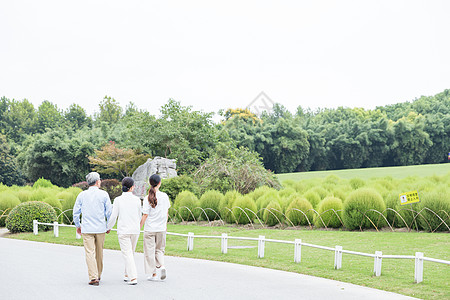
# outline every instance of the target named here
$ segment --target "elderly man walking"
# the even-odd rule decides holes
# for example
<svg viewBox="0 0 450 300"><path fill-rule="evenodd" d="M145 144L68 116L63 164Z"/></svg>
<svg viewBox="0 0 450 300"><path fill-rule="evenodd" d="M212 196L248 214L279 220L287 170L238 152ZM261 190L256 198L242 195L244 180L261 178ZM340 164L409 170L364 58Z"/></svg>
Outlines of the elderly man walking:
<svg viewBox="0 0 450 300"><path fill-rule="evenodd" d="M89 277L90 280L89 285L98 286L103 268L103 251L105 236L105 232L110 233L107 230L107 221L110 217L112 210L112 205L108 193L99 189L101 184L100 175L96 172L91 172L86 176L86 180L89 186L89 189L80 193L77 198L73 210L73 220L77 229L77 233L82 235ZM80 213L83 218L80 225Z"/></svg>

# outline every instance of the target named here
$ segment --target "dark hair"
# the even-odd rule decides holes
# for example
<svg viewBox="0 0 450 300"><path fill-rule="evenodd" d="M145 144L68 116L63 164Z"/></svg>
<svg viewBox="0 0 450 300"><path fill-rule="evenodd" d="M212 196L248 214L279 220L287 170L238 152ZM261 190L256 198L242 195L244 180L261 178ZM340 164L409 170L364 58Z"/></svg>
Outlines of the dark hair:
<svg viewBox="0 0 450 300"><path fill-rule="evenodd" d="M157 203L156 193L155 188L161 181L161 177L157 174L152 174L149 179L150 187L148 195L148 200L151 207L154 208L156 207Z"/></svg>
<svg viewBox="0 0 450 300"><path fill-rule="evenodd" d="M134 180L130 177L125 177L122 181L122 191L124 192L128 192L134 184Z"/></svg>

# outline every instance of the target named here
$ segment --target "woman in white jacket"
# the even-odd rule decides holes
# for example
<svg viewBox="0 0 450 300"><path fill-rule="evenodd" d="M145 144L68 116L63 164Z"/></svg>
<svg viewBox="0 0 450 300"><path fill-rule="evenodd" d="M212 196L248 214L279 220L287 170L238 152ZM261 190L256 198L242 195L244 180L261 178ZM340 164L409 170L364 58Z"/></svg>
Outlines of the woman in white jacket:
<svg viewBox="0 0 450 300"><path fill-rule="evenodd" d="M122 195L116 198L115 198L111 215L107 225L107 229L110 230L115 224L118 217L117 233L121 250L125 263L125 275L124 280L129 284L133 285L137 284L137 273L134 258L134 254L140 231L141 209L141 202L140 198L132 194L134 187L134 180L130 177L125 177L122 181Z"/></svg>
<svg viewBox="0 0 450 300"><path fill-rule="evenodd" d="M166 236L168 215L168 211L171 205L167 194L159 191L159 187L161 186L161 179L159 175L155 174L149 178L150 187L148 196L143 200L143 213L141 223L141 228L145 223L144 230L144 262L145 272L148 276L147 280L157 280L156 268L160 268L161 272L160 279L163 280L166 278L166 269L164 265L164 256L166 241Z"/></svg>

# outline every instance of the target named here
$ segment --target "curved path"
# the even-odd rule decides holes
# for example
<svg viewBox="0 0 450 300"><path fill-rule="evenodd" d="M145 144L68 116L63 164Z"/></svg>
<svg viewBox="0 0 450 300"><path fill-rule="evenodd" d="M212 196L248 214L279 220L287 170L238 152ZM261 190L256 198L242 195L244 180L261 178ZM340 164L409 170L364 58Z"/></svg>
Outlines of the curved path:
<svg viewBox="0 0 450 300"><path fill-rule="evenodd" d="M104 270L100 287L88 286L87 269L84 258L84 249L80 247L34 242L4 238L0 238L0 280L1 284L0 297L4 299L142 299L202 299L366 299L415 299L397 294L341 282L294 273L227 263L176 257L166 257L167 280L158 282L146 281L143 272L143 253L136 253L139 281L136 286L128 286L122 281L123 261L121 252L112 250L104 250Z"/></svg>

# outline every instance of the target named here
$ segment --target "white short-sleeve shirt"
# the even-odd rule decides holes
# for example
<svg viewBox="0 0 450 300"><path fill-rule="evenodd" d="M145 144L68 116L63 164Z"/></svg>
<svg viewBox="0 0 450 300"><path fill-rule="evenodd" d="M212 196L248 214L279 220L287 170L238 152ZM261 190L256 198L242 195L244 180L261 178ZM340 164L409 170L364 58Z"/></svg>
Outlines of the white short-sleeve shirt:
<svg viewBox="0 0 450 300"><path fill-rule="evenodd" d="M144 227L144 231L151 232L163 232L167 230L167 225L168 211L171 205L167 194L159 191L156 192L157 204L155 208L151 207L148 200L148 194L143 201L143 214L147 214L148 216L145 223Z"/></svg>

